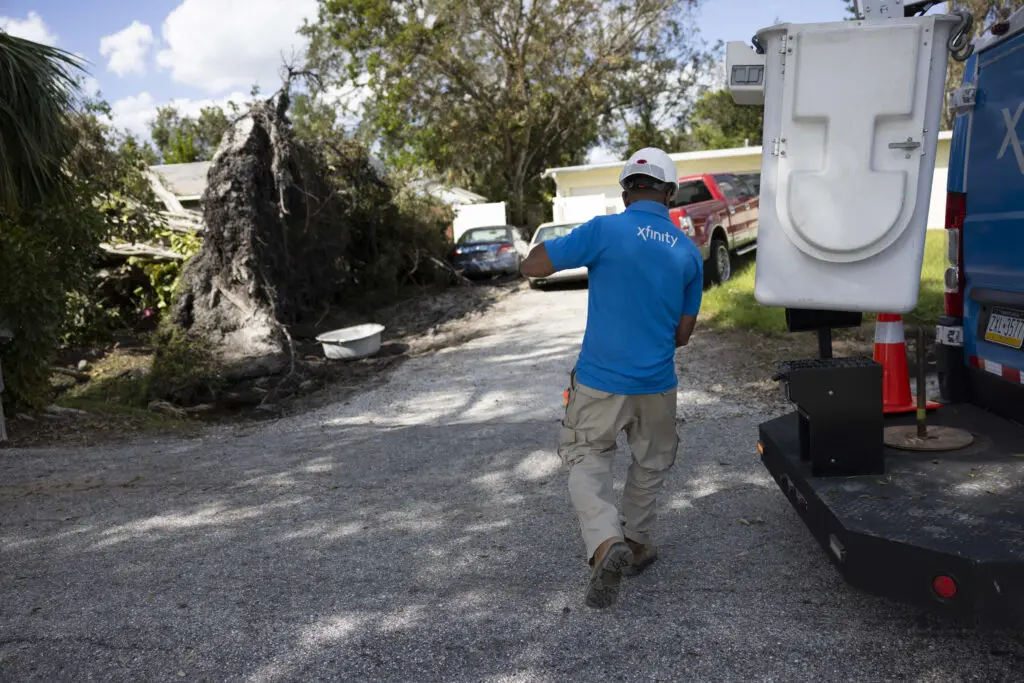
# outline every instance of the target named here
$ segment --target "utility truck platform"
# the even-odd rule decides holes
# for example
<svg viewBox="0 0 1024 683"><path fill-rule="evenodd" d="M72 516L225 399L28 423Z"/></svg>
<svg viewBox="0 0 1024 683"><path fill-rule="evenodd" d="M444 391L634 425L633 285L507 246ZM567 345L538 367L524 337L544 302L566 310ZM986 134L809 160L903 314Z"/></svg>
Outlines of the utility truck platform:
<svg viewBox="0 0 1024 683"><path fill-rule="evenodd" d="M800 411L761 424L759 445L763 462L821 546L848 583L872 593L946 614L951 617L992 626L1024 629L1024 427L969 404L946 405L929 416L928 425L964 428L975 436L974 444L960 450L936 453L907 451L884 447L884 473L853 476L814 476L811 462L801 459ZM914 414L884 419L884 427L915 424Z"/></svg>

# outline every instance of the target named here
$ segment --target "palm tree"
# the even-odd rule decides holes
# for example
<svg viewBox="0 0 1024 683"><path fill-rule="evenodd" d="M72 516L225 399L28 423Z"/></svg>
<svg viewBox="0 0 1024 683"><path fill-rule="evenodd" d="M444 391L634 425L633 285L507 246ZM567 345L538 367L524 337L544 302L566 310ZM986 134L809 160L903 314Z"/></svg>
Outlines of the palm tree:
<svg viewBox="0 0 1024 683"><path fill-rule="evenodd" d="M37 202L50 193L64 189L67 178L63 168L63 161L74 145L75 136L68 124L68 114L73 110L80 88L76 77L82 70L82 62L74 55L62 50L13 36L0 29L0 213L12 215Z"/></svg>

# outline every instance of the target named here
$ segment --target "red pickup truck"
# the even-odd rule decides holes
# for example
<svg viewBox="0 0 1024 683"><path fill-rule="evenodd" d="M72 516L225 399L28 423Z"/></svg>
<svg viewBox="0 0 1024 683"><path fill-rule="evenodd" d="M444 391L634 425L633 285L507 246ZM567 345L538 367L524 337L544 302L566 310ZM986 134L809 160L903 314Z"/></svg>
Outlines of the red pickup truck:
<svg viewBox="0 0 1024 683"><path fill-rule="evenodd" d="M691 238L701 251L705 264L705 276L709 282L718 283L724 282L731 278L733 255L742 255L756 249L758 226L759 192L752 187L750 180L731 173L718 173L683 177L679 179L679 188L670 205L670 216L673 222Z"/></svg>

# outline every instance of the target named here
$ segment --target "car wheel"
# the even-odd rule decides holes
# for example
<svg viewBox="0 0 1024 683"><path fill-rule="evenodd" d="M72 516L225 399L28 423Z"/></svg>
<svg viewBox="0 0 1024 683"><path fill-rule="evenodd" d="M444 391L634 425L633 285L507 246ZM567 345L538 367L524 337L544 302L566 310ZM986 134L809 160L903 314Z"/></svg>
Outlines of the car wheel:
<svg viewBox="0 0 1024 683"><path fill-rule="evenodd" d="M720 238L716 238L712 240L710 257L708 263L709 279L712 283L719 284L726 282L731 278L732 272L732 257L726 242Z"/></svg>

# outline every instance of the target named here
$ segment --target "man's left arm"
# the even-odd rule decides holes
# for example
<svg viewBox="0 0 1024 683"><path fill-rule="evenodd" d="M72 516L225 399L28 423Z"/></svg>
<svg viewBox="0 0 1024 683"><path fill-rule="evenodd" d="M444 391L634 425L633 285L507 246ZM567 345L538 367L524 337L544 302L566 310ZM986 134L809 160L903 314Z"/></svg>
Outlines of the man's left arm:
<svg viewBox="0 0 1024 683"><path fill-rule="evenodd" d="M591 220L578 227L567 235L540 244L533 248L521 266L521 273L528 277L547 277L558 271L593 265L598 253L598 224L596 220Z"/></svg>

